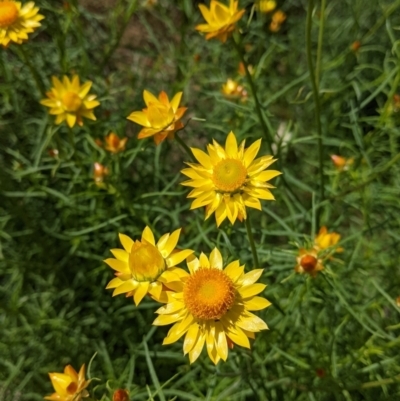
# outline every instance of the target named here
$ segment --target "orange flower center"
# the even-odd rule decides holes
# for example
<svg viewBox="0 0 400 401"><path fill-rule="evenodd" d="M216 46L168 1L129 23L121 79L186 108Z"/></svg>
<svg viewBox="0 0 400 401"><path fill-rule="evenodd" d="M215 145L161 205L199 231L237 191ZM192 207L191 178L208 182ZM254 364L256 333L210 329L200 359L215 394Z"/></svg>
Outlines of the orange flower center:
<svg viewBox="0 0 400 401"><path fill-rule="evenodd" d="M223 192L234 192L241 188L245 182L247 177L247 171L245 167L241 161L234 159L226 159L222 160L214 167L212 179L217 189Z"/></svg>
<svg viewBox="0 0 400 401"><path fill-rule="evenodd" d="M206 320L218 320L233 306L235 299L235 289L232 280L221 270L214 268L201 268L193 274L189 276L184 285L183 294L185 305L195 318Z"/></svg>
<svg viewBox="0 0 400 401"><path fill-rule="evenodd" d="M75 112L79 110L82 105L82 100L77 93L73 92L66 92L62 97L62 102L65 110L69 112Z"/></svg>
<svg viewBox="0 0 400 401"><path fill-rule="evenodd" d="M318 261L317 260L314 256L310 255L307 254L302 257L300 264L306 272L310 272L314 270L316 266Z"/></svg>
<svg viewBox="0 0 400 401"><path fill-rule="evenodd" d="M18 19L19 13L18 9L16 5L13 1L2 1L4 2L0 2L0 27L6 27L11 25Z"/></svg>
<svg viewBox="0 0 400 401"><path fill-rule="evenodd" d="M165 262L159 250L153 245L143 240L143 242L137 241L133 244L129 259L129 265L134 279L140 282L145 281L153 282L158 278L165 269Z"/></svg>
<svg viewBox="0 0 400 401"><path fill-rule="evenodd" d="M71 395L71 394L75 394L77 392L78 388L78 386L76 382L71 382L68 386L66 390L67 390L67 393Z"/></svg>

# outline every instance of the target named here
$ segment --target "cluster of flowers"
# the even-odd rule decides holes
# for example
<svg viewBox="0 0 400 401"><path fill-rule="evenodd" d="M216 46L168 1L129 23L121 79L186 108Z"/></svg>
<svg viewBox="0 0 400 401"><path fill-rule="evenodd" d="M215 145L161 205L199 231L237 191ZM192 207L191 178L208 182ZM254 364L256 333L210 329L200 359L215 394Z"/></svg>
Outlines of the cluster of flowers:
<svg viewBox="0 0 400 401"><path fill-rule="evenodd" d="M114 258L105 259L105 263L115 271L116 277L109 282L107 288L114 290L113 295L123 294L133 298L135 305L139 305L146 295L161 304L153 325L172 325L162 344L171 344L183 337L183 352L189 356L190 364L197 360L205 345L209 357L214 364L227 359L229 350L235 345L250 348L250 339L255 339L255 333L268 328L265 322L252 312L267 308L271 303L259 295L267 286L257 282L264 269L253 269L246 273L238 259L225 265L219 249L214 248L208 256L202 252L196 257L192 249L178 249L178 245L181 229L162 235L157 241L150 227L145 227L140 240L134 240L123 234L119 235L123 249L111 249ZM274 200L270 189L274 188L268 181L279 175L279 171L266 169L276 160L272 156L266 155L256 158L261 146L261 140L256 141L245 149L245 140L238 144L234 132L229 132L224 147L215 140L207 146L207 152L194 148L190 149L198 163L188 163L182 173L190 179L181 184L193 188L187 198L194 198L190 209L205 207L205 219L214 214L218 226L227 218L231 224L247 219L247 207L263 210L260 200ZM55 123L60 124L65 121L69 128L83 124L83 118L96 119L93 110L100 104L90 92L92 82L81 83L78 75L64 76L61 80L56 77L52 78L53 86L41 104L49 108L49 113L56 116ZM177 93L171 100L163 90L157 97L145 89L143 96L146 107L141 111L134 111L127 118L143 127L138 135L139 139L152 137L157 145L167 138L173 138L177 131L183 128L182 118L186 111L186 107L180 107L182 92ZM7 47L10 42L21 44L44 17L39 14L32 1L23 6L17 1L0 0L0 44ZM225 43L245 11L238 9L238 1L230 0L229 7L215 0L211 0L210 9L200 3L200 10L207 22L195 28L206 35L206 39L216 38ZM45 398L51 401L77 401L88 395L86 388L90 384L85 378L85 365L77 373L69 364L62 373L49 373L55 393ZM323 268L323 259L331 256L324 251L335 246L341 237L335 233L329 233L323 226L312 248L300 250L296 272L314 275ZM120 140L114 132L106 137L105 148L115 154L125 148L126 138ZM95 177L100 180L108 170L99 164L95 169ZM119 390L114 395L114 401L127 400L126 390ZM185 261L187 266L186 270L178 266Z"/></svg>

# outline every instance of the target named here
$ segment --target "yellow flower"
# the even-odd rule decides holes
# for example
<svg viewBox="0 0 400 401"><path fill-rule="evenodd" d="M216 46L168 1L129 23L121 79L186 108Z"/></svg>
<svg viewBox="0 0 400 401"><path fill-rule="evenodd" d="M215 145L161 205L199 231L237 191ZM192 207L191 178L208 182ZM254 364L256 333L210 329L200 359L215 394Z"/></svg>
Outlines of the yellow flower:
<svg viewBox="0 0 400 401"><path fill-rule="evenodd" d="M272 20L269 27L270 31L274 32L278 32L280 30L281 26L286 19L287 18L286 14L282 11L280 10L278 10L273 14L272 19Z"/></svg>
<svg viewBox="0 0 400 401"><path fill-rule="evenodd" d="M127 142L128 138L124 137L126 138L121 139L113 132L110 133L110 134L105 137L105 146L104 148L110 152L115 154L120 152L124 150Z"/></svg>
<svg viewBox="0 0 400 401"><path fill-rule="evenodd" d="M314 241L315 249L319 251L320 250L324 250L328 248L333 247L340 241L341 235L335 232L328 233L327 226L322 226L324 227L321 227L319 232ZM343 252L343 248L338 248L337 247L336 252Z"/></svg>
<svg viewBox="0 0 400 401"><path fill-rule="evenodd" d="M268 307L271 303L263 297L255 296L264 290L266 285L256 282L262 274L263 269L256 269L244 274L244 267L236 260L223 268L223 261L220 252L215 248L211 253L209 258L202 252L199 259L192 257L188 259L189 274L182 278L180 289L168 293L168 303L156 311L159 315L153 323L155 325L164 325L173 324L162 344L170 344L177 341L186 333L183 345L184 355L189 354L190 363L194 362L199 356L205 344L210 358L216 365L221 359L226 361L228 354L228 346L233 343L250 349L249 338L254 339L255 333L268 328L264 321L250 312Z"/></svg>
<svg viewBox="0 0 400 401"><path fill-rule="evenodd" d="M71 80L66 76L64 76L62 82L58 78L53 76L52 79L53 86L50 91L46 93L48 99L44 99L40 101L41 104L50 108L49 114L57 116L55 122L57 125L66 120L69 127L72 128L76 123L81 126L83 125L82 117L83 117L93 120L97 120L93 113L93 109L100 105L95 95L90 95L89 92L93 82L88 81L81 85L79 77L75 74Z"/></svg>
<svg viewBox="0 0 400 401"><path fill-rule="evenodd" d="M301 248L298 255L296 259L297 263L294 270L298 273L305 273L309 274L314 277L316 276L318 272L324 269L321 259L318 258L318 253L316 249L308 250Z"/></svg>
<svg viewBox="0 0 400 401"><path fill-rule="evenodd" d="M199 4L199 7L202 14L207 23L198 25L196 26L196 30L206 34L206 39L208 40L215 37L224 43L227 39L229 34L235 29L236 22L241 18L245 11L246 10L238 10L238 0L230 0L229 7L215 0L211 0L210 9L208 9L204 4Z"/></svg>
<svg viewBox="0 0 400 401"><path fill-rule="evenodd" d="M118 389L113 393L113 397L112 401L129 401L129 393L127 390L123 389Z"/></svg>
<svg viewBox="0 0 400 401"><path fill-rule="evenodd" d="M241 85L237 82L229 78L226 83L222 85L222 87L221 92L227 97L242 97L244 100L247 96L247 92L242 85Z"/></svg>
<svg viewBox="0 0 400 401"><path fill-rule="evenodd" d="M154 136L154 140L157 145L168 137L172 140L175 132L184 127L180 120L188 108L179 106L183 92L178 92L170 102L167 94L163 91L159 93L158 100L153 94L146 90L143 91L143 97L147 107L141 111L134 111L126 118L144 127L138 134L138 138L141 139Z"/></svg>
<svg viewBox="0 0 400 401"><path fill-rule="evenodd" d="M49 373L50 379L55 391L52 395L44 397L45 400L56 401L80 401L84 397L88 396L86 389L90 382L85 380L85 365L82 366L78 374L75 370L71 365L67 365L64 370L64 373Z"/></svg>
<svg viewBox="0 0 400 401"><path fill-rule="evenodd" d="M106 289L114 288L113 296L125 293L129 293L127 296L133 295L133 300L137 306L148 292L153 299L159 302L166 302L166 289L174 290L174 281L179 281L181 276L185 274L183 270L175 266L180 263L193 253L191 249L179 250L175 249L178 242L181 229L176 230L171 234L168 233L163 235L156 244L154 236L150 228L146 226L142 234L141 241L138 240L134 241L129 237L123 234L118 234L124 249L112 249L111 251L116 259L110 258L103 261L116 271L116 278L110 281Z"/></svg>
<svg viewBox="0 0 400 401"><path fill-rule="evenodd" d="M10 0L0 0L0 45L7 47L12 42L19 44L21 44L28 39L28 34L34 32L35 29L41 25L40 21L44 19L44 16L38 14L39 8L35 6L35 2L29 2L22 6L21 2Z"/></svg>
<svg viewBox="0 0 400 401"><path fill-rule="evenodd" d="M349 158L347 159L341 156L337 155L331 155L331 159L335 166L338 171L345 171L349 169L350 167L354 162L354 158Z"/></svg>
<svg viewBox="0 0 400 401"><path fill-rule="evenodd" d="M103 165L97 162L95 162L93 166L93 177L96 184L99 184L103 182L105 175L106 177L109 173L109 169Z"/></svg>
<svg viewBox="0 0 400 401"><path fill-rule="evenodd" d="M276 4L277 5L275 0L259 0L258 3L258 8L260 12L264 13L268 13L272 11L276 8Z"/></svg>
<svg viewBox="0 0 400 401"><path fill-rule="evenodd" d="M275 200L269 189L274 187L266 182L282 173L272 170L263 171L276 161L272 156L265 156L255 159L261 145L261 138L245 149L245 140L238 147L236 137L232 131L226 138L225 149L215 141L207 146L208 154L196 148L190 148L200 164L186 163L190 168L180 171L191 179L181 184L195 188L189 193L188 198L197 198L192 202L191 209L206 206L205 219L208 219L214 211L218 227L226 218L233 224L237 218L241 221L247 217L246 207L262 210L259 199Z"/></svg>

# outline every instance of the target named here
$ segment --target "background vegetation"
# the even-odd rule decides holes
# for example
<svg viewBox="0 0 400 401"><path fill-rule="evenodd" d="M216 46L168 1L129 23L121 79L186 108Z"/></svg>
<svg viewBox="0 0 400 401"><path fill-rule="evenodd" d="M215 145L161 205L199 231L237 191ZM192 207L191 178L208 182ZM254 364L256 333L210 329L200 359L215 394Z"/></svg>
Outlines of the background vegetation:
<svg viewBox="0 0 400 401"><path fill-rule="evenodd" d="M137 141L138 126L125 119L129 112L143 108L142 91L185 92L182 104L189 107L187 116L206 120L191 120L180 136L189 146L204 147L213 137L222 143L230 129L249 144L263 136L251 96L244 102L225 98L219 90L228 77L246 82L238 73L238 59L231 42L206 41L193 27L202 20L196 2L159 0L154 6L133 0L117 0L113 2L36 0L45 18L41 28L27 44L0 51L0 328L0 398L7 401L40 400L52 391L47 372L60 371L69 362L77 369L97 352L90 374L103 380L91 384L99 398L110 389L129 388L132 400L165 399L192 400L347 400L398 400L400 396L399 334L400 256L400 221L399 110L394 99L400 82L400 1L330 0L323 13L317 0L312 19L312 55L320 75L319 91L323 140L326 201L318 201L318 162L315 111L306 56L305 35L307 0L279 0L278 5L288 16L279 33L269 32L270 15L251 14L252 1L239 1L248 10L240 23L247 61L254 66L257 89L275 139L275 149L283 176L274 181L276 202L263 202L263 212L250 212L260 261L265 270L261 281L269 285L264 294L274 305L259 314L271 328L257 336L251 351L234 348L227 361L214 367L205 354L192 367L182 353L181 342L168 347L160 345L168 329L151 327L157 305L149 299L136 308L129 298L113 297L104 289L113 272L102 262L118 244L118 231L137 238L147 223L159 235L183 226L180 245L208 253L216 245L229 260L238 258L249 268L253 267L244 225L224 223L218 230L213 219L203 222L203 210L189 211L186 189L178 184L185 179L179 172L188 157L174 140L155 147L152 140ZM47 89L52 75L78 73L83 80L92 80L101 104L95 111L98 120L75 129L72 137L66 126L53 126L53 119L39 102L42 97L21 52L22 48ZM316 215L320 212L320 223L340 233L345 251L314 279L294 273L296 250L317 233ZM113 157L95 143L111 130L129 138L126 151ZM102 188L93 182L93 162L100 162L111 170ZM328 155L338 154L355 160L347 171L338 172ZM322 49L317 53L320 22L324 21Z"/></svg>

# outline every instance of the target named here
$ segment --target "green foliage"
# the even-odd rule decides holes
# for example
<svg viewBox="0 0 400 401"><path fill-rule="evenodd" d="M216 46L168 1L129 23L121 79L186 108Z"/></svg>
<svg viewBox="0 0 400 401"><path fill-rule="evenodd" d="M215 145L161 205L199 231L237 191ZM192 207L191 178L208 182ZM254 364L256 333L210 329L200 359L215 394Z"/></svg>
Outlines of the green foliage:
<svg viewBox="0 0 400 401"><path fill-rule="evenodd" d="M317 132L305 43L307 1L290 0L277 2L288 18L278 33L268 31L270 15L251 14L252 1L239 2L248 9L240 24L246 61L255 67L254 80L269 134L275 138L274 148L283 176L274 180L276 202L263 202L263 212L250 211L260 265L265 269L261 281L269 285L264 294L274 305L258 314L269 324L270 330L259 334L248 351L235 346L226 363L212 364L204 353L192 367L183 355L181 342L168 346L160 345L169 328L151 326L158 305L148 298L136 308L130 298L114 297L104 289L113 273L102 261L117 244L119 231L137 239L146 224L158 235L184 227L179 245L208 253L217 245L226 260L238 259L251 270L253 262L244 224L215 226L214 216L204 222L202 210L190 211L180 171L189 157L176 141L166 141L156 148L151 139L137 141L138 126L125 119L131 111L143 109L142 89L157 93L164 89L170 96L183 89L188 123L180 136L187 145L203 148L213 137L222 143L230 130L249 144L264 135L246 79L237 74L239 60L232 42L205 41L193 28L201 19L196 2L159 0L154 7L144 8L144 2L131 0L67 2L36 0L46 20L26 44L0 50L0 308L0 399L35 401L52 392L47 372L60 372L69 362L77 369L97 352L90 369L94 397L109 400L115 388L129 388L132 400L205 400L209 401L290 400L396 400L400 398L399 311L396 299L400 294L400 155L400 113L394 105L393 96L400 91L400 1L331 0L323 12L317 0L312 20L312 60L320 72L319 93L326 200L319 197ZM92 91L102 103L95 111L98 120L70 130L65 125L57 126L41 104L40 81L48 91L51 77L74 73L94 83ZM326 263L326 269L315 278L294 274L298 248L311 241L321 225L340 233L345 251ZM112 156L94 142L112 130L129 138L126 151ZM246 102L224 98L219 90L228 77L240 80L249 94ZM93 165L99 161L111 170L101 187L93 182ZM331 153L355 159L347 171L337 172L330 160ZM322 50L317 53L319 29L324 19ZM359 40L362 47L355 51L350 45ZM265 139L261 153L269 153ZM38 76L33 76L26 59ZM58 157L48 152L57 148Z"/></svg>

